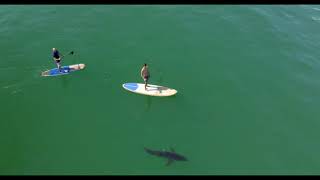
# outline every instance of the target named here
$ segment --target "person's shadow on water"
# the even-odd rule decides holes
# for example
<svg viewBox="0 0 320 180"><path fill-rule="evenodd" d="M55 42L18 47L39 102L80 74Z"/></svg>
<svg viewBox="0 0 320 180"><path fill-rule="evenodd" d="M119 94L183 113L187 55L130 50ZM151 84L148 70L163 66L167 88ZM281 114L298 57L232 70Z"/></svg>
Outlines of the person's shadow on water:
<svg viewBox="0 0 320 180"><path fill-rule="evenodd" d="M64 74L61 78L62 86L64 88L68 88L69 86L69 81L67 76L65 75Z"/></svg>
<svg viewBox="0 0 320 180"><path fill-rule="evenodd" d="M146 96L146 110L147 112L150 111L152 103L152 98L154 98L150 96ZM157 84L162 84L163 82L163 73L157 69L154 70L158 73L156 74L159 74L159 78L157 82ZM152 84L151 82L150 84Z"/></svg>
<svg viewBox="0 0 320 180"><path fill-rule="evenodd" d="M148 96L146 96L146 111L149 112L151 108L152 102L152 97Z"/></svg>

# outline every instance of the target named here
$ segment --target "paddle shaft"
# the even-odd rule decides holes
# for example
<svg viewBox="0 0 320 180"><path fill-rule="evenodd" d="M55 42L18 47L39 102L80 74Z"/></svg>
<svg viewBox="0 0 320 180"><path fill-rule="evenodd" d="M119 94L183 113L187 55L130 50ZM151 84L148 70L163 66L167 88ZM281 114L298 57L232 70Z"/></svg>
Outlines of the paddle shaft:
<svg viewBox="0 0 320 180"><path fill-rule="evenodd" d="M75 52L72 51L67 54L68 55L73 54ZM62 55L61 58L65 57L67 55Z"/></svg>
<svg viewBox="0 0 320 180"><path fill-rule="evenodd" d="M74 51L72 51L67 54L68 55L73 54L74 54ZM60 58L62 61L62 58L66 56L67 55L62 55ZM55 58L54 59L55 61Z"/></svg>

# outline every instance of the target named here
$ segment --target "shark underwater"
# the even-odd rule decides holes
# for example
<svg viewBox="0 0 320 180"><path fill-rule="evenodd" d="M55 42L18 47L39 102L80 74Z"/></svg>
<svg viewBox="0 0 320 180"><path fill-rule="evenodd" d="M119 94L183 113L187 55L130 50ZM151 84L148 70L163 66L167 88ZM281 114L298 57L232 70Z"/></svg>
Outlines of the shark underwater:
<svg viewBox="0 0 320 180"><path fill-rule="evenodd" d="M170 151L168 151L162 150L164 151L152 150L150 149L145 147L144 149L148 154L153 155L158 157L162 157L168 159L167 163L166 164L167 166L171 164L172 162L177 161L188 161L188 159L182 155L176 153L174 149L172 148L170 148Z"/></svg>

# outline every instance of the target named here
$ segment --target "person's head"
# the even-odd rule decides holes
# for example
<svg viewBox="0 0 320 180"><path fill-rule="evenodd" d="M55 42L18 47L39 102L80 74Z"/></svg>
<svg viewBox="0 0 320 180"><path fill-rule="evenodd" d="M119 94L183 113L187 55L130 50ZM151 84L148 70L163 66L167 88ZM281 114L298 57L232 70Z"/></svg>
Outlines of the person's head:
<svg viewBox="0 0 320 180"><path fill-rule="evenodd" d="M144 63L144 67L148 66L146 65L148 64Z"/></svg>
<svg viewBox="0 0 320 180"><path fill-rule="evenodd" d="M56 48L52 48L52 51L56 51L57 49Z"/></svg>

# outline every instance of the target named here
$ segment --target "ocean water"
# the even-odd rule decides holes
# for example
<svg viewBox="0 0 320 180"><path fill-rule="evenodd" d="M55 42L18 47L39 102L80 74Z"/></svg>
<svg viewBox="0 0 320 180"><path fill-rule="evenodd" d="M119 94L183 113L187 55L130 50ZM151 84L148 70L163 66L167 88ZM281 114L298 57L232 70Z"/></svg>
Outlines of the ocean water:
<svg viewBox="0 0 320 180"><path fill-rule="evenodd" d="M0 175L7 175L170 175L186 175L299 174L320 174L319 134L320 122L320 58L320 6L316 5L0 5L0 12L0 154ZM140 69L145 62L149 65L151 76L150 83L174 88L179 92L173 97L153 97L134 94L123 89L122 84L128 82L141 82ZM63 60L63 65L85 63L86 69L65 76L41 77L41 72L56 67L50 55L54 46L64 54L74 50L74 55L67 55ZM166 167L166 159L148 155L143 147L159 150L172 149L188 158L188 162L175 162Z"/></svg>

